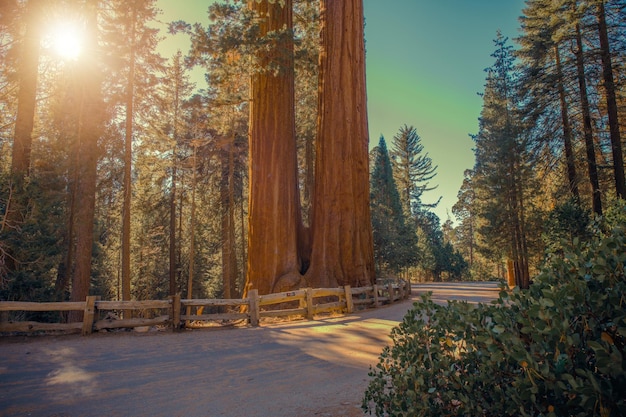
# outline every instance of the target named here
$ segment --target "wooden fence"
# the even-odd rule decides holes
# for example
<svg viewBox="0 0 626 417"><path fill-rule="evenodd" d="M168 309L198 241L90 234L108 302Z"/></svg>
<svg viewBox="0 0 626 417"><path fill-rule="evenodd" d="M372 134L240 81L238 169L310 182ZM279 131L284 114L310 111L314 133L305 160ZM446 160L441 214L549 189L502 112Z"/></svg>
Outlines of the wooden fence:
<svg viewBox="0 0 626 417"><path fill-rule="evenodd" d="M166 300L148 301L103 301L97 296L88 296L85 302L49 302L45 303L6 301L0 301L0 333L46 331L81 331L84 336L103 329L128 328L162 325L177 330L185 324L201 322L241 320L258 327L261 318L278 317L304 317L310 320L316 315L333 312L351 313L356 309L374 308L408 298L411 291L410 283L402 280L381 285L353 288L347 286L338 288L316 289L309 288L288 292L264 295L258 295L257 290L251 290L248 297L243 299L181 299L179 294ZM17 321L9 319L9 313L18 311L43 312L83 311L83 321L68 323L48 323L33 321ZM227 309L226 313L204 313L205 308L212 309ZM152 315L139 319L138 315ZM118 312L123 312L123 318L118 317Z"/></svg>

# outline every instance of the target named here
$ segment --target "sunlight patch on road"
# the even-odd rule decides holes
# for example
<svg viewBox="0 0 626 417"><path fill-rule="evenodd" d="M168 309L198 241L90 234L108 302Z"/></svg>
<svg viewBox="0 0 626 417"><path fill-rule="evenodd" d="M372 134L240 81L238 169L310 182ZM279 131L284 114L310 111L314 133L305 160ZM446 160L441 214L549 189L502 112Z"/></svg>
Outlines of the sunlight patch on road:
<svg viewBox="0 0 626 417"><path fill-rule="evenodd" d="M77 356L77 352L72 348L65 348L57 351L47 350L43 353L50 356L50 361L59 367L48 373L45 383L47 386L59 388L59 391L54 393L55 398L63 397L69 399L78 395L85 396L91 395L95 392L97 385L96 380L96 375L80 367L72 358Z"/></svg>
<svg viewBox="0 0 626 417"><path fill-rule="evenodd" d="M304 353L318 359L338 365L366 369L371 365L376 363L383 348L391 342L389 335L393 327L397 326L398 322L394 321L378 319L367 319L360 321L349 321L341 322L333 320L333 322L310 322L314 325L293 328L273 329L273 331L280 332L280 337L276 338L279 343L298 348Z"/></svg>

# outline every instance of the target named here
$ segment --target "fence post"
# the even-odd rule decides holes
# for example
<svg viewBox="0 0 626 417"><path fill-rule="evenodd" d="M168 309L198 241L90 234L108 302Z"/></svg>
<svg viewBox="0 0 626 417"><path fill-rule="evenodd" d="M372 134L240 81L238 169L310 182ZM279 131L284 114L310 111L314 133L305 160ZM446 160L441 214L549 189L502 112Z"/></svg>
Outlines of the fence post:
<svg viewBox="0 0 626 417"><path fill-rule="evenodd" d="M85 336L91 334L93 328L95 313L95 304L96 300L100 298L99 296L87 296L85 306L83 318L82 335Z"/></svg>
<svg viewBox="0 0 626 417"><path fill-rule="evenodd" d="M351 286L349 285L344 286L344 287L346 302L346 311L347 315L352 313L354 308L352 295L351 290Z"/></svg>
<svg viewBox="0 0 626 417"><path fill-rule="evenodd" d="M307 303L306 310L307 308L306 316L307 320L313 320L314 313L313 296L313 292L312 288L307 288L305 289L306 301L306 305Z"/></svg>
<svg viewBox="0 0 626 417"><path fill-rule="evenodd" d="M249 312L250 320L250 324L255 327L259 325L259 320L260 314L259 310L258 293L258 289L251 289L248 293Z"/></svg>
<svg viewBox="0 0 626 417"><path fill-rule="evenodd" d="M375 309L379 307L378 288L377 284L374 284L373 287L374 305Z"/></svg>
<svg viewBox="0 0 626 417"><path fill-rule="evenodd" d="M389 302L389 304L393 304L394 303L394 299L395 293L393 286L393 282L391 280L388 284Z"/></svg>
<svg viewBox="0 0 626 417"><path fill-rule="evenodd" d="M173 296L170 296L172 307L172 326L174 332L180 330L181 303L181 295L182 294L178 293Z"/></svg>

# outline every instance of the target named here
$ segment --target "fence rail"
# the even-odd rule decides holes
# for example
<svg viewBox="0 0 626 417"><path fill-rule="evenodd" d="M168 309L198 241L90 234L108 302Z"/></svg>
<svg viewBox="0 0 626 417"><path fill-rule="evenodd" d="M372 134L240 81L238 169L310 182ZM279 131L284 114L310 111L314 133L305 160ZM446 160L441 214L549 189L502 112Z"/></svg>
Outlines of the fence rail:
<svg viewBox="0 0 626 417"><path fill-rule="evenodd" d="M131 301L103 301L97 296L88 296L84 302L48 302L42 303L10 301L0 301L0 333L13 332L56 331L81 331L84 336L103 329L132 328L160 325L170 326L175 331L193 322L226 321L239 320L248 322L251 326L258 326L261 318L276 317L303 317L310 320L316 315L333 312L352 313L355 309L374 308L408 298L411 291L410 283L402 280L381 285L353 288L347 286L339 288L305 289L266 295L258 295L258 290L251 290L246 299L181 299L179 294L171 297L167 300ZM56 312L83 311L83 322L61 323L48 323L32 321L17 321L9 318L9 312ZM205 313L204 308L216 309L227 308L229 312ZM135 316L149 313L152 317L141 318ZM118 312L122 312L123 318L118 317Z"/></svg>

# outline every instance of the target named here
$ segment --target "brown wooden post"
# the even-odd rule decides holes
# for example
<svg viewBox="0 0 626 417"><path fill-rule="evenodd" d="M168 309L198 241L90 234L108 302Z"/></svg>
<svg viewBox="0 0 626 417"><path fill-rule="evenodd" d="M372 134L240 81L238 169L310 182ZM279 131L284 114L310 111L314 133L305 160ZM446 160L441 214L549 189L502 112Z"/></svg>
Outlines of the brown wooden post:
<svg viewBox="0 0 626 417"><path fill-rule="evenodd" d="M314 313L313 296L313 292L312 288L306 288L305 291L306 298L307 310L306 316L308 320L313 320Z"/></svg>
<svg viewBox="0 0 626 417"><path fill-rule="evenodd" d="M350 315L353 311L354 307L352 295L351 290L351 286L349 285L345 285L347 286L344 286L346 302L346 313Z"/></svg>
<svg viewBox="0 0 626 417"><path fill-rule="evenodd" d="M260 315L258 297L258 289L251 289L248 293L248 300L249 310L250 324L255 327L259 325L259 319Z"/></svg>
<svg viewBox="0 0 626 417"><path fill-rule="evenodd" d="M375 308L379 307L378 288L378 287L375 283L373 286L374 308L375 306Z"/></svg>
<svg viewBox="0 0 626 417"><path fill-rule="evenodd" d="M181 304L181 295L182 294L178 293L170 297L172 311L171 315L173 332L180 330Z"/></svg>
<svg viewBox="0 0 626 417"><path fill-rule="evenodd" d="M85 336L91 334L92 332L94 322L96 305L96 300L99 300L101 298L98 296L87 296L85 306L83 318L82 335Z"/></svg>

